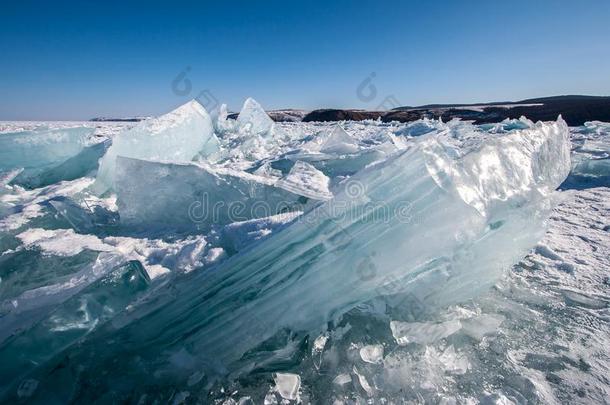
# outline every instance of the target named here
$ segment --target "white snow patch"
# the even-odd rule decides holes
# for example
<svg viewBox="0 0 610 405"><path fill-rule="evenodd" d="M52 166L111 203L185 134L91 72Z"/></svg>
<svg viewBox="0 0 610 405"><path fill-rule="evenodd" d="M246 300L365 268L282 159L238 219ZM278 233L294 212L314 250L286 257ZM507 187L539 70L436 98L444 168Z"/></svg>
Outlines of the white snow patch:
<svg viewBox="0 0 610 405"><path fill-rule="evenodd" d="M67 229L47 230L38 228L34 228L24 231L16 236L18 237L26 247L38 246L44 253L60 256L74 256L86 249L97 251L111 251L113 248L105 244L98 238L93 235L84 235L75 233L73 229Z"/></svg>

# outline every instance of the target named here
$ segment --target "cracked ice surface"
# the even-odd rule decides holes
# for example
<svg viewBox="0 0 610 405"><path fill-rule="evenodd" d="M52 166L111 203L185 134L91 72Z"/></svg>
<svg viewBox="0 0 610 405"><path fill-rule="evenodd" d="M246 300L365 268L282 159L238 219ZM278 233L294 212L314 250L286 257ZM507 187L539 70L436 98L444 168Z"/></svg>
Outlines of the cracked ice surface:
<svg viewBox="0 0 610 405"><path fill-rule="evenodd" d="M248 99L237 120L226 119L226 109L213 119L194 102L109 138L115 144L106 151L96 182L111 178L112 186L101 196L88 175L66 181L53 170L54 183L34 189L15 181L22 167L4 169L0 191L0 361L0 399L79 401L176 402L194 400L225 403L327 403L421 401L436 403L603 402L608 395L607 370L609 231L607 159L609 126L600 122L569 130L562 121L538 124L524 119L489 125L424 120L407 124L374 122L314 123L272 123L257 102ZM203 222L204 194L223 207ZM76 164L86 167L96 154L80 154ZM18 125L34 132L40 125Z"/></svg>

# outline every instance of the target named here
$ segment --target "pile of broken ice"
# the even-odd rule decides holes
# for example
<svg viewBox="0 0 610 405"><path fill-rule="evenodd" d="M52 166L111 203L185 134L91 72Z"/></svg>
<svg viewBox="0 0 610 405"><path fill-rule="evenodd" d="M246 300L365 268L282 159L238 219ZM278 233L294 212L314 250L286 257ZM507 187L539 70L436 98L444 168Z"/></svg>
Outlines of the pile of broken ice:
<svg viewBox="0 0 610 405"><path fill-rule="evenodd" d="M170 218L162 213L164 206L183 220L189 201L197 201L201 192L210 192L213 204L238 202L240 221L258 217L250 206L263 201L261 213L278 214L278 201L283 202L284 211L301 210L306 212L283 229L211 270L200 272L186 285L175 285L181 293L167 306L119 331L127 350L139 351L160 324L171 323L174 327L163 331L164 351L172 352L184 344L204 359L213 359L221 371L280 330L315 331L355 306L386 295L412 294L429 309L469 299L490 286L540 239L555 191L571 170L568 128L561 119L553 123L528 123L526 128L499 134L488 134L471 125L455 123L399 146L392 142L393 150L389 154L385 143L363 148L341 130L332 132L319 149L305 152L310 145L304 144L294 153L307 160L298 160L284 178L257 177L205 163L130 163L116 183L120 209L129 211L129 218L167 224ZM314 166L319 162L378 151L383 158L354 170L352 176L336 179L331 165L320 165L320 174ZM264 156L268 133L261 136L259 156ZM313 205L299 204L299 196L322 201ZM329 183L333 184L328 193L308 192ZM223 211L216 220L224 224L232 219ZM146 172L157 181L156 189L145 192L154 185L146 180ZM144 183L139 188L130 173ZM302 184L303 190L287 185L292 183ZM224 164L221 145L219 163ZM137 200L140 192L145 203ZM153 199L162 199L160 207ZM139 217L139 209L148 213ZM153 205L148 212L144 204Z"/></svg>
<svg viewBox="0 0 610 405"><path fill-rule="evenodd" d="M143 381L152 368L160 371L169 384L187 378L196 369L204 369L207 376L238 374L261 360L253 354L262 343L287 330L315 336L353 307L381 299L392 306L403 297L414 299L428 311L469 299L488 288L534 246L544 232L544 222L571 167L569 133L565 122L533 123L524 119L486 127L458 121L447 123L426 120L407 125L395 133L381 129L365 138L352 136L340 126L317 134L287 131L275 124L255 101L248 98L236 121L227 119L226 106L214 118L194 100L159 118L147 120L113 138L100 163L94 185L82 192L117 200L120 235L175 240L205 235L204 242L184 244L171 258L140 260L138 255L115 256L124 240L101 234L87 248L102 251L95 265L106 270L87 270L84 284L53 301L52 314L42 313L0 346L0 356L12 360L0 367L0 377L13 384L31 373L43 387L56 383L79 385L91 373L116 376L97 383L99 391L128 389L119 380ZM3 159L3 171L22 167L35 173L79 154L84 148L80 131L70 131L46 149L26 143L31 152L12 138L0 138L1 143L13 142L15 162ZM98 321L86 324L86 333L66 332L75 321L70 318L84 300L96 309L87 314ZM177 271L191 253L215 258L191 260L188 274L173 277L171 270L152 280L148 265L162 265ZM43 376L63 361L62 353L89 372L63 371L51 379ZM7 325L19 324L20 311L3 302ZM65 201L62 209L76 219L84 216ZM36 164L23 164L28 153L36 153ZM40 353L36 346L45 343L51 352ZM38 240L36 235L21 235L21 240ZM113 351L103 343L112 341ZM151 290L142 300L141 291ZM27 358L19 353L35 352Z"/></svg>

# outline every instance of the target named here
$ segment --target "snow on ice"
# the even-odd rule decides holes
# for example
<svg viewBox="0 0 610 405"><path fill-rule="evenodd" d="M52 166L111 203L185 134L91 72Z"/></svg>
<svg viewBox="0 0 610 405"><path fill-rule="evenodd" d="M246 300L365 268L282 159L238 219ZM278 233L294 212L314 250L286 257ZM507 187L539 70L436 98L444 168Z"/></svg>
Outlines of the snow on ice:
<svg viewBox="0 0 610 405"><path fill-rule="evenodd" d="M563 120L533 123L525 118L478 126L468 122L423 120L406 124L371 121L332 123L273 122L258 102L248 98L236 120L228 118L226 105L213 117L194 100L165 115L120 128L112 125L5 123L0 134L0 381L0 401L20 399L70 401L183 401L199 397L203 402L325 403L412 400L440 403L602 401L610 392L604 375L610 363L607 351L609 324L609 176L610 124L596 122L569 129Z"/></svg>

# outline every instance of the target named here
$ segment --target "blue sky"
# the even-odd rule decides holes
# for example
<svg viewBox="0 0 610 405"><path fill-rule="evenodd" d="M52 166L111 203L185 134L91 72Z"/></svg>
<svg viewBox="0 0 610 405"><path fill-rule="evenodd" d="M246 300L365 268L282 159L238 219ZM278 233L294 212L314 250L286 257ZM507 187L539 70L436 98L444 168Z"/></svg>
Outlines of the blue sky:
<svg viewBox="0 0 610 405"><path fill-rule="evenodd" d="M101 2L27 1L3 2L0 14L0 119L86 119L97 116L157 115L205 92L237 111L246 97L252 96L267 108L299 108L342 107L376 109L389 95L404 106L431 103L512 100L559 94L610 94L610 0L414 1L230 1ZM171 84L184 69L192 90ZM363 86L365 97L357 89L374 72L374 77ZM377 93L369 93L371 83Z"/></svg>

